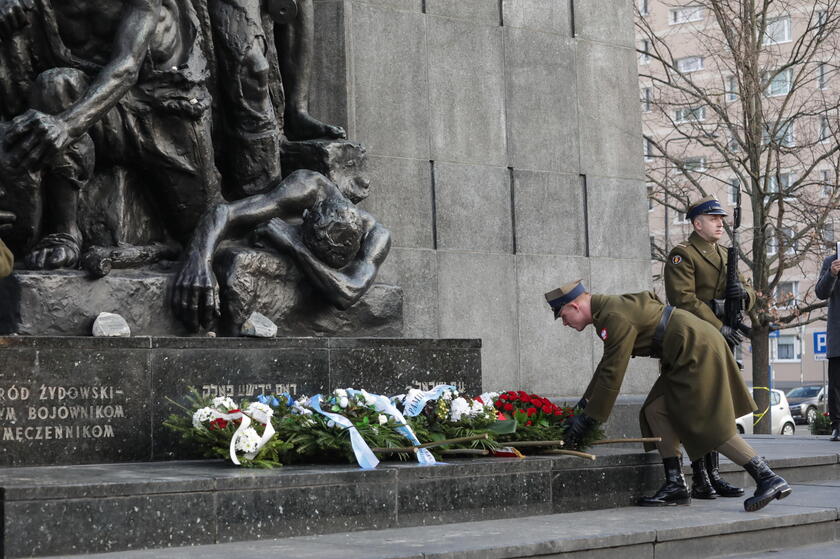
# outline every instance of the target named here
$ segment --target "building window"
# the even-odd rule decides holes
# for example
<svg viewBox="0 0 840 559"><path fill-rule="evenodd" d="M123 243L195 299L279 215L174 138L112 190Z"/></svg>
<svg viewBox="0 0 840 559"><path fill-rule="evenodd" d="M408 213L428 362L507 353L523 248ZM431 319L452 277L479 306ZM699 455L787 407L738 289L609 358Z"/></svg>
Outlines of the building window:
<svg viewBox="0 0 840 559"><path fill-rule="evenodd" d="M682 160L682 165L683 169L687 172L701 172L706 170L706 157L691 157Z"/></svg>
<svg viewBox="0 0 840 559"><path fill-rule="evenodd" d="M797 335L781 335L775 338L771 338L771 352L774 361L785 361L790 362L795 361L799 361L800 357L800 341Z"/></svg>
<svg viewBox="0 0 840 559"><path fill-rule="evenodd" d="M821 232L822 237L823 241L828 242L835 242L834 225L833 220L828 220L823 226Z"/></svg>
<svg viewBox="0 0 840 559"><path fill-rule="evenodd" d="M792 228L788 227L783 227L779 230L781 231L781 236L785 250L785 255L794 255L797 250L797 243L794 238L795 232Z"/></svg>
<svg viewBox="0 0 840 559"><path fill-rule="evenodd" d="M679 72L684 73L689 73L701 70L704 68L704 60L702 56L692 56L681 58L676 60L676 67Z"/></svg>
<svg viewBox="0 0 840 559"><path fill-rule="evenodd" d="M820 117L819 140L821 142L826 142L830 139L831 135L829 120L827 116L824 115Z"/></svg>
<svg viewBox="0 0 840 559"><path fill-rule="evenodd" d="M824 10L818 10L817 13L817 27L816 31L819 33L822 33L827 22L827 12Z"/></svg>
<svg viewBox="0 0 840 559"><path fill-rule="evenodd" d="M670 10L670 25L685 23L695 21L701 21L704 17L704 10L702 6L686 6L682 7L676 8Z"/></svg>
<svg viewBox="0 0 840 559"><path fill-rule="evenodd" d="M783 194L786 201L792 201L796 198L789 195L792 186L796 179L796 175L792 173L786 172L772 175L768 178L767 189L767 194Z"/></svg>
<svg viewBox="0 0 840 559"><path fill-rule="evenodd" d="M821 196L828 198L832 196L833 190L833 176L832 171L826 170L820 170L820 176Z"/></svg>
<svg viewBox="0 0 840 559"><path fill-rule="evenodd" d="M697 122L705 120L705 109L704 105L699 107L688 107L680 108L675 110L674 122L679 123L697 121Z"/></svg>
<svg viewBox="0 0 840 559"><path fill-rule="evenodd" d="M737 178L731 178L728 182L727 193L728 191L728 201L729 205L736 205L738 201L738 196L740 189L740 180Z"/></svg>
<svg viewBox="0 0 840 559"><path fill-rule="evenodd" d="M639 64L648 64L650 61L651 41L648 39L642 39L639 50Z"/></svg>
<svg viewBox="0 0 840 559"><path fill-rule="evenodd" d="M817 81L819 89L823 90L827 88L828 77L827 72L827 67L826 63L819 63L817 70Z"/></svg>
<svg viewBox="0 0 840 559"><path fill-rule="evenodd" d="M647 0L638 0L638 4L637 2L639 13L640 15L645 16L649 14L649 1Z"/></svg>
<svg viewBox="0 0 840 559"><path fill-rule="evenodd" d="M674 224L685 224L689 223L686 212L676 212L676 216L674 220Z"/></svg>
<svg viewBox="0 0 840 559"><path fill-rule="evenodd" d="M652 87L644 87L641 91L641 100L642 112L650 112L652 109Z"/></svg>
<svg viewBox="0 0 840 559"><path fill-rule="evenodd" d="M787 308L795 306L797 303L798 291L798 281L780 281L777 285L774 291L774 307L779 308Z"/></svg>
<svg viewBox="0 0 840 559"><path fill-rule="evenodd" d="M652 143L649 138L643 138L643 147L644 161L648 162L653 160L653 152Z"/></svg>
<svg viewBox="0 0 840 559"><path fill-rule="evenodd" d="M775 133L773 136L774 143L786 147L791 147L795 146L794 128L792 121L789 121L780 127L773 123L769 126L776 129ZM771 136L770 131L766 126L762 133L762 141L765 146L770 143Z"/></svg>
<svg viewBox="0 0 840 559"><path fill-rule="evenodd" d="M653 235L649 235L650 249L650 256L651 260L655 259L656 255L656 251L655 236Z"/></svg>
<svg viewBox="0 0 840 559"><path fill-rule="evenodd" d="M767 241L767 248L766 252L768 256L772 256L778 253L778 240L776 236L774 231L772 231L768 234Z"/></svg>
<svg viewBox="0 0 840 559"><path fill-rule="evenodd" d="M732 102L738 100L738 84L735 76L728 76L725 80L725 100L728 102Z"/></svg>
<svg viewBox="0 0 840 559"><path fill-rule="evenodd" d="M732 153L736 153L740 151L740 145L736 134L733 130L733 132L729 133L727 139L727 149Z"/></svg>
<svg viewBox="0 0 840 559"><path fill-rule="evenodd" d="M791 21L789 15L766 20L767 22L763 44L768 45L777 44L791 41Z"/></svg>
<svg viewBox="0 0 840 559"><path fill-rule="evenodd" d="M772 97L786 95L790 92L792 87L793 73L792 69L788 68L786 70L779 72L774 75L769 72L765 74L765 81L767 81L767 86L765 91L766 95Z"/></svg>
<svg viewBox="0 0 840 559"><path fill-rule="evenodd" d="M648 183L647 188L648 210L653 212L654 206L654 186Z"/></svg>

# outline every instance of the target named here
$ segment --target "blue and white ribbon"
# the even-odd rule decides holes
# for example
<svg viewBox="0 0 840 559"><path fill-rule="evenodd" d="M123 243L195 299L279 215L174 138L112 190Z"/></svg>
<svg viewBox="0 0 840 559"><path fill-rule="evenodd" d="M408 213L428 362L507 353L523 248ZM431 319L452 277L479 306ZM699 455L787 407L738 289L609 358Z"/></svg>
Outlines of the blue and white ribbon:
<svg viewBox="0 0 840 559"><path fill-rule="evenodd" d="M394 418L398 425L395 429L404 436L414 446L419 446L421 443L413 431L408 425L403 415L391 402L388 397L369 393L363 390L358 391L348 387L347 392L351 397L360 395L379 412ZM416 454L418 462L422 465L435 465L436 461L434 457L428 449L423 448L419 448Z"/></svg>
<svg viewBox="0 0 840 559"><path fill-rule="evenodd" d="M335 413L323 411L320 406L321 396L319 393L310 398L309 407L333 421L338 425L349 431L353 452L360 467L364 469L373 469L378 465L379 461L369 447L352 422L342 415Z"/></svg>
<svg viewBox="0 0 840 559"><path fill-rule="evenodd" d="M405 416L413 417L421 413L427 402L431 400L437 400L444 392L456 390L456 387L452 385L441 384L434 387L432 390L424 392L416 390L410 390L408 394L405 398L403 407Z"/></svg>

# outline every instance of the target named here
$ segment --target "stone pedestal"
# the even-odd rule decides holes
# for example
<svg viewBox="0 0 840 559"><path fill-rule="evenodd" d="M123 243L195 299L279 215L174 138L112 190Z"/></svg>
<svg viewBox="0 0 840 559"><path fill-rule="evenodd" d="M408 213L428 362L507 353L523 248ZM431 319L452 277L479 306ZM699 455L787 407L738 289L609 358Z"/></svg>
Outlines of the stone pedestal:
<svg viewBox="0 0 840 559"><path fill-rule="evenodd" d="M168 335L187 336L192 335L175 316L170 308L170 291L176 270L158 271L144 270L116 270L103 278L93 281L82 272L68 270L44 272L20 271L0 281L0 334L90 336L93 322L100 312L112 312L125 317L133 335L152 336ZM395 286L375 284L363 298L348 310L342 312L331 306L286 257L243 248L223 250L217 259L233 262L224 276L218 278L222 293L223 318L218 327L219 334L237 336L245 320L254 311L261 312L277 324L279 335L309 336L315 335L379 337L402 335L402 290Z"/></svg>
<svg viewBox="0 0 840 559"><path fill-rule="evenodd" d="M337 388L354 387L388 395L404 392L409 387L428 387L441 383L454 384L470 395L481 393L480 341L476 340L429 340L330 338L169 338L147 337L121 338L27 337L0 337L0 466L129 462L179 458L177 439L161 424L192 387L209 396L228 396L237 400L288 391L294 395L324 393Z"/></svg>

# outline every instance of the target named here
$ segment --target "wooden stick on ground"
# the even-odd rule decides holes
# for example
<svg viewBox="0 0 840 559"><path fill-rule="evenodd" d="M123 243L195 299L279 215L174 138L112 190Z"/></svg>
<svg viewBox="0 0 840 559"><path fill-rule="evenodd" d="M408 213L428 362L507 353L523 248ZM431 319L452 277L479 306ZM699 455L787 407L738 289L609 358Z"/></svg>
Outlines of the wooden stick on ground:
<svg viewBox="0 0 840 559"><path fill-rule="evenodd" d="M418 447L379 447L375 448L371 448L371 451L375 453L386 454L394 454L403 453L416 454L418 451Z"/></svg>
<svg viewBox="0 0 840 559"><path fill-rule="evenodd" d="M591 445L617 444L620 443L654 443L661 442L661 437L643 437L641 438L634 438L612 439L606 439L593 442Z"/></svg>
<svg viewBox="0 0 840 559"><path fill-rule="evenodd" d="M560 449L551 449L544 452L547 454L551 454L568 455L591 460L594 461L596 458L596 456L592 454L577 451Z"/></svg>
<svg viewBox="0 0 840 559"><path fill-rule="evenodd" d="M478 455L485 456L490 454L489 450L479 449L444 449L440 451L440 455Z"/></svg>
<svg viewBox="0 0 840 559"><path fill-rule="evenodd" d="M488 434L484 434L436 441L422 444L418 446L402 447L382 447L372 448L371 450L376 453L390 454L397 453L416 453L419 449L435 447L450 444L455 444L477 440L485 440L489 438Z"/></svg>
<svg viewBox="0 0 840 559"><path fill-rule="evenodd" d="M548 440L546 441L518 441L507 443L499 443L507 446L511 446L517 448L537 447L558 446L563 446L565 441L559 440Z"/></svg>

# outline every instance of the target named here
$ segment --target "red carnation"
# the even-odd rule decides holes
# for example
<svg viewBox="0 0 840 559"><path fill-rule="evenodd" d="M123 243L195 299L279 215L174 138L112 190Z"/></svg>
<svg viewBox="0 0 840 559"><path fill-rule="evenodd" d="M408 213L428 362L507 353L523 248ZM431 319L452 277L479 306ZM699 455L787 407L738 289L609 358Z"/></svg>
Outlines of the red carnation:
<svg viewBox="0 0 840 559"><path fill-rule="evenodd" d="M513 404L509 403L505 403L507 404L504 404L504 410L509 412L513 410L514 408Z"/></svg>
<svg viewBox="0 0 840 559"><path fill-rule="evenodd" d="M542 399L538 398L532 398L531 401L532 405L539 408L543 406L544 401Z"/></svg>
<svg viewBox="0 0 840 559"><path fill-rule="evenodd" d="M537 409L534 407L530 407L528 408L527 409L527 413L529 417L537 413Z"/></svg>
<svg viewBox="0 0 840 559"><path fill-rule="evenodd" d="M228 423L225 419L221 418L216 418L210 422L209 430L213 430L218 429L223 429L227 427Z"/></svg>
<svg viewBox="0 0 840 559"><path fill-rule="evenodd" d="M532 420L531 422L530 420L526 422L525 425L528 426L532 425Z"/></svg>
<svg viewBox="0 0 840 559"><path fill-rule="evenodd" d="M553 411L551 407L552 406L547 405L546 405L542 407L542 411L547 414L553 413L551 412Z"/></svg>
<svg viewBox="0 0 840 559"><path fill-rule="evenodd" d="M500 408L505 405L503 404L505 403L500 400L497 400L494 404L494 405L496 408Z"/></svg>
<svg viewBox="0 0 840 559"><path fill-rule="evenodd" d="M525 395L520 397L520 400L525 403L530 403L531 401L530 397L527 395Z"/></svg>
<svg viewBox="0 0 840 559"><path fill-rule="evenodd" d="M518 391L517 393L519 396L521 398L528 395L526 392L522 391Z"/></svg>
<svg viewBox="0 0 840 559"><path fill-rule="evenodd" d="M507 394L502 394L501 396L500 394L499 400L507 400L508 398Z"/></svg>
<svg viewBox="0 0 840 559"><path fill-rule="evenodd" d="M565 412L561 409L559 409L554 412L554 415L558 416L562 416L564 413Z"/></svg>

